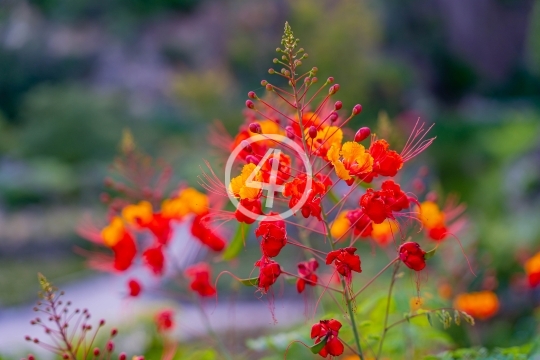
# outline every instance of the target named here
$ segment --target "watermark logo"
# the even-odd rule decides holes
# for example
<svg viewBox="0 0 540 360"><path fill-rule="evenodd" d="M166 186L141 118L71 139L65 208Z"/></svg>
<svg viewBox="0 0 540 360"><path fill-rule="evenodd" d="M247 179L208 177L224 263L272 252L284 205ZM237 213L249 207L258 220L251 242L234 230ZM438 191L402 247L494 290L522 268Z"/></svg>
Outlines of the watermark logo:
<svg viewBox="0 0 540 360"><path fill-rule="evenodd" d="M226 162L225 173L225 183L229 199L239 211L248 217L255 220L276 221L284 219L293 215L303 207L307 200L311 191L312 185L312 169L310 161L303 148L295 142L287 137L276 134L268 134L262 135L258 134L250 137L245 140L234 149ZM263 192L263 197L267 200L264 202L264 212L269 212L271 211L279 213L271 216L257 214L240 205L240 201L230 192L231 175L231 171L236 159L245 146L250 145L257 142L272 143L274 147L270 147L261 159L256 167L246 180L246 186L259 189ZM275 204L274 200L276 193L283 193L285 186L277 183L281 155L285 149L291 152L290 157L299 159L298 166L302 165L307 176L306 185L303 193L300 199L293 207L281 212L274 210ZM261 167L267 162L271 162L271 168L268 182L262 182L255 180L256 176L261 171Z"/></svg>

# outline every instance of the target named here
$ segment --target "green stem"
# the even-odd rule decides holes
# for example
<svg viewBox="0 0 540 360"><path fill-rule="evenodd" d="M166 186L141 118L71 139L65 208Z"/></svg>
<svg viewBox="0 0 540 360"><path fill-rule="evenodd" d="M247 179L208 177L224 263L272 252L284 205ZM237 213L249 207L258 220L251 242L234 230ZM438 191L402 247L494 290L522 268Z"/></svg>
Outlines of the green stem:
<svg viewBox="0 0 540 360"><path fill-rule="evenodd" d="M207 315L199 301L196 301L199 299L195 299L195 303L198 305L199 310L200 310L206 327L208 332L213 339L214 337L214 339L221 350L222 354L223 357L227 360L234 360L228 350L219 337L215 332L212 327L209 319Z"/></svg>
<svg viewBox="0 0 540 360"><path fill-rule="evenodd" d="M387 299L387 304L385 314L385 318L383 328L383 330L379 344L379 347L376 359L380 359L383 344L385 336L387 332L387 326L389 314L391 299L393 287L395 283L396 275L399 268L400 262L397 262L395 265L390 284Z"/></svg>
<svg viewBox="0 0 540 360"><path fill-rule="evenodd" d="M360 339L360 337L356 323L352 305L352 300L349 295L346 282L344 277L341 277L341 282L350 318L356 345L358 349L358 353L360 360L364 360ZM322 218L323 216L323 222L326 228L327 234L330 234L330 229L324 212L321 208ZM332 251L336 250L335 249L335 245L331 239L328 240L331 246Z"/></svg>

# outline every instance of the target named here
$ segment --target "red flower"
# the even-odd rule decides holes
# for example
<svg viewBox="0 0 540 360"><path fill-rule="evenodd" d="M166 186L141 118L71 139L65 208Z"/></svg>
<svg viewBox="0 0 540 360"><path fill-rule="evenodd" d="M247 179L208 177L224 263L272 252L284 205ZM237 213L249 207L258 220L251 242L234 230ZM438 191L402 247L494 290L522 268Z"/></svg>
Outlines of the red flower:
<svg viewBox="0 0 540 360"><path fill-rule="evenodd" d="M316 344L326 339L326 343L319 353L319 355L325 358L329 356L338 356L342 354L344 350L344 346L337 336L342 325L339 321L334 319L329 320L321 320L320 322L313 325L311 331L311 338L315 340L315 344Z"/></svg>
<svg viewBox="0 0 540 360"><path fill-rule="evenodd" d="M239 209L241 208L250 211L256 214L262 215L263 213L261 207L261 203L260 199L253 199L245 198L240 200L238 207L234 214L237 221L248 224L252 224L256 219L246 215Z"/></svg>
<svg viewBox="0 0 540 360"><path fill-rule="evenodd" d="M321 208L320 204L321 198L326 192L327 188L331 186L332 183L330 179L319 174L314 178L312 178L311 189L306 190L307 184L307 174L301 174L296 177L290 182L285 184L283 195L286 197L290 197L289 206L291 209L298 204L300 200L306 191L308 192L307 199L301 209L302 214L306 219L310 216L314 216L319 220L321 220Z"/></svg>
<svg viewBox="0 0 540 360"><path fill-rule="evenodd" d="M287 235L285 227L285 222L281 220L277 221L261 221L259 227L256 229L255 234L257 237L262 236L261 247L264 256L270 257L274 257L278 255L287 242ZM275 215L271 213L270 215Z"/></svg>
<svg viewBox="0 0 540 360"><path fill-rule="evenodd" d="M449 234L448 229L444 226L439 226L441 227L436 227L428 230L428 236L432 239L437 241L442 240Z"/></svg>
<svg viewBox="0 0 540 360"><path fill-rule="evenodd" d="M317 280L318 282L318 277L315 273L319 265L316 259L311 258L309 261L298 263L298 273L300 278L297 281L297 291L301 294L304 290L306 284L312 286L316 286Z"/></svg>
<svg viewBox="0 0 540 360"><path fill-rule="evenodd" d="M194 218L191 229L192 235L198 239L204 244L210 248L215 251L220 251L224 249L225 245L225 241L221 237L217 235L215 231L209 227L208 223L209 219L207 215L209 213L203 213L205 214L198 215Z"/></svg>
<svg viewBox="0 0 540 360"><path fill-rule="evenodd" d="M291 174L291 160L289 156L282 153L280 153L279 159L279 163L277 167L276 180L276 185L282 185L290 178ZM270 183L270 178L273 171L273 162L276 158L275 156L267 159L261 166L262 178L264 183Z"/></svg>
<svg viewBox="0 0 540 360"><path fill-rule="evenodd" d="M174 323L173 316L174 318L174 313L172 310L168 309L167 310L163 310L156 314L155 319L156 324L158 332L162 332L170 330L174 327Z"/></svg>
<svg viewBox="0 0 540 360"><path fill-rule="evenodd" d="M399 256L402 262L408 267L416 271L419 271L425 268L426 264L425 256L426 252L421 249L419 244L415 242L406 242L401 245L399 249Z"/></svg>
<svg viewBox="0 0 540 360"><path fill-rule="evenodd" d="M366 215L365 215L361 209L355 209L357 210L352 210L347 213L346 217L349 221L352 226L354 223L354 234L363 237L369 237L373 229L372 223L370 218Z"/></svg>
<svg viewBox="0 0 540 360"><path fill-rule="evenodd" d="M133 297L137 297L140 293L142 289L141 285L140 284L137 280L133 279L130 279L128 282L129 292L129 296Z"/></svg>
<svg viewBox="0 0 540 360"><path fill-rule="evenodd" d="M384 176L392 177L396 175L398 171L402 168L404 161L402 157L398 153L393 150L389 150L389 145L387 141L382 139L372 143L368 151L374 159L372 172L364 178L364 181L368 183L372 181L373 178L379 176L379 175Z"/></svg>
<svg viewBox="0 0 540 360"><path fill-rule="evenodd" d="M164 262L165 260L161 244L156 246L149 248L144 251L142 255L145 263L155 275L162 275L164 268Z"/></svg>
<svg viewBox="0 0 540 360"><path fill-rule="evenodd" d="M191 290L197 292L200 296L205 297L212 296L216 294L216 290L210 282L210 268L208 264L204 263L199 263L188 267L185 271L185 275L193 280L190 285Z"/></svg>
<svg viewBox="0 0 540 360"><path fill-rule="evenodd" d="M129 232L124 231L120 239L116 244L111 247L114 253L114 269L120 271L124 271L128 269L132 264L137 252L135 241Z"/></svg>
<svg viewBox="0 0 540 360"><path fill-rule="evenodd" d="M258 280L258 288L264 293L266 293L271 285L273 285L281 273L281 269L279 264L265 256L264 256L259 260L254 265L260 268L260 272Z"/></svg>
<svg viewBox="0 0 540 360"><path fill-rule="evenodd" d="M372 189L368 189L366 193L361 198L359 203L363 211L374 223L379 224L388 218L391 219L395 219L393 212L400 211L409 207L410 202L406 194L401 189L399 185L392 180L388 180L382 183L381 190L376 191Z"/></svg>
<svg viewBox="0 0 540 360"><path fill-rule="evenodd" d="M329 252L326 258L326 264L328 265L334 263L338 272L345 277L348 282L350 282L352 277L352 271L360 273L361 271L361 261L359 255L356 255L355 253L357 249L352 247L349 247Z"/></svg>
<svg viewBox="0 0 540 360"><path fill-rule="evenodd" d="M171 237L172 232L170 224L170 218L163 217L161 213L153 213L151 222L147 224L148 229L156 236L157 241L161 244L166 245Z"/></svg>

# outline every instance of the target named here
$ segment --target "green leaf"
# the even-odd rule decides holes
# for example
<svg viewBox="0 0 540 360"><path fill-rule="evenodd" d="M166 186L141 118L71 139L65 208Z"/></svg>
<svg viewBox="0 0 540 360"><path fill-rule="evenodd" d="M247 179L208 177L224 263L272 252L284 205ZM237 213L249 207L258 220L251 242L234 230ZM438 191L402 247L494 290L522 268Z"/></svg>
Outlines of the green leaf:
<svg viewBox="0 0 540 360"><path fill-rule="evenodd" d="M257 286L258 284L258 277L252 277L254 278L241 279L240 282L241 283L244 285L249 286Z"/></svg>
<svg viewBox="0 0 540 360"><path fill-rule="evenodd" d="M310 349L313 354L317 354L323 349L326 344L327 340L327 338L322 339L320 342L313 345Z"/></svg>
<svg viewBox="0 0 540 360"><path fill-rule="evenodd" d="M249 225L244 223L240 223L229 245L223 254L223 260L227 261L236 258L244 247L244 240L252 224Z"/></svg>
<svg viewBox="0 0 540 360"><path fill-rule="evenodd" d="M425 253L424 258L426 260L427 260L434 256L437 249L437 247L435 247L435 248Z"/></svg>

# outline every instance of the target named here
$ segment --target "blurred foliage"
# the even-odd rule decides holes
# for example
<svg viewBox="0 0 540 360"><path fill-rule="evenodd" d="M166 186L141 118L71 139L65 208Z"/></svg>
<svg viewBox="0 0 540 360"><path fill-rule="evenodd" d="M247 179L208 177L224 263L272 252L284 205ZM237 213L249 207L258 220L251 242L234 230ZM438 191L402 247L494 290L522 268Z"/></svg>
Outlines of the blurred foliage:
<svg viewBox="0 0 540 360"><path fill-rule="evenodd" d="M125 109L121 98L112 94L100 94L75 85L66 85L58 86L42 85L29 92L25 97L21 114L22 126L18 133L19 152L26 157L38 155L56 158L67 163L72 163L97 159L108 160L114 156L117 144L123 129L128 124Z"/></svg>

